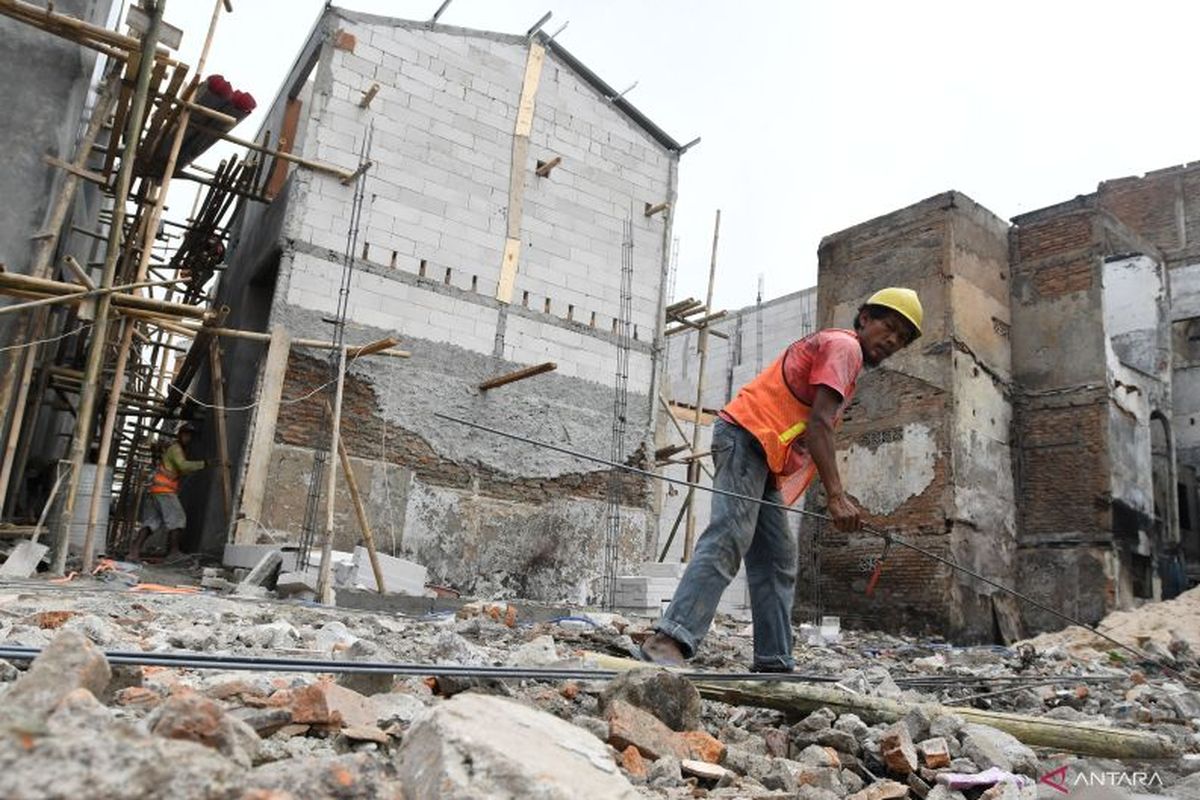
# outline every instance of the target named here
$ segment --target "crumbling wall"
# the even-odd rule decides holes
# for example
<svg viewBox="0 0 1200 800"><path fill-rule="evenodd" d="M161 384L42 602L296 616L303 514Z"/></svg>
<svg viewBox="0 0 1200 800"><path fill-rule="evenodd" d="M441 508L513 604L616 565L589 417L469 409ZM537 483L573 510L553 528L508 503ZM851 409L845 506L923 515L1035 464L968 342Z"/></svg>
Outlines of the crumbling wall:
<svg viewBox="0 0 1200 800"><path fill-rule="evenodd" d="M1005 433L1009 415L1008 303L1005 223L961 194L951 191L825 238L819 251L818 316L821 326L845 326L874 290L893 284L916 289L925 308L925 336L880 367L864 371L839 439L839 462L847 489L869 513L869 525L895 532L932 551L1001 578L1010 572L1014 535L1010 454ZM868 578L882 552L882 540L869 534L843 535L805 523L820 538L801 555L801 573L820 582L819 598L826 611L884 627L938 629L964 639L992 637L991 602L986 590L911 551L892 548L873 598L864 595ZM810 589L798 588L798 609L813 612ZM824 499L812 491L809 508L822 508Z"/></svg>
<svg viewBox="0 0 1200 800"><path fill-rule="evenodd" d="M1052 607L1094 622L1115 605L1150 590L1144 560L1154 551L1148 536L1154 525L1150 420L1153 409L1169 407L1169 380L1161 319L1166 306L1157 249L1100 208L1095 197L1085 197L1016 218L1013 236L1013 371L1019 390L1014 438L1018 449L1018 509L1020 517L1018 587ZM1025 606L1024 621L1032 629L1061 627L1061 621ZM1086 562L1091 596L1055 575L1072 574Z"/></svg>
<svg viewBox="0 0 1200 800"><path fill-rule="evenodd" d="M379 539L430 567L432 576L469 592L571 600L595 595L602 562L607 468L434 418L439 411L606 458L611 444L623 222L633 218L633 305L625 450L631 463L644 463L652 442L654 334L662 303L664 218L643 216L643 204L673 196L676 156L596 92L552 52L547 53L536 98L528 162L514 167L525 178L522 208L508 203L513 133L529 46L525 38L418 24L333 9L326 13L302 155L356 169L368 130L373 138L347 302L348 343L397 335L410 359L376 357L351 365L342 434L370 493L371 518L387 532ZM294 172L282 239L282 259L270 319L299 337L328 338L336 310L355 187L313 172ZM313 448L328 448L328 424L318 400L288 403L330 380L326 358L295 355L288 369L270 481L281 489L266 498L265 525L295 534L300 529ZM653 497L638 480L624 480L621 558L641 561L654 541ZM509 213L521 216L521 248L511 304L497 300ZM483 393L477 387L486 379L544 360L557 363L557 371ZM347 547L358 537L352 519L339 509L337 548ZM563 162L546 179L534 175L535 162L562 154ZM374 83L381 87L367 109L358 102Z"/></svg>

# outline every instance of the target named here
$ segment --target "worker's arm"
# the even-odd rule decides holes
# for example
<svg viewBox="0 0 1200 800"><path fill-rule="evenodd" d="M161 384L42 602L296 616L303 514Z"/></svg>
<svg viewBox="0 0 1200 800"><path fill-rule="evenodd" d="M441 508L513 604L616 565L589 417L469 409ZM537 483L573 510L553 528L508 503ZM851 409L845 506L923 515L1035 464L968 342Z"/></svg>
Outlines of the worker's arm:
<svg viewBox="0 0 1200 800"><path fill-rule="evenodd" d="M187 460L182 447L177 442L167 449L164 459L164 464L177 475L181 476L196 472L208 466L206 460Z"/></svg>
<svg viewBox="0 0 1200 800"><path fill-rule="evenodd" d="M843 399L837 392L825 385L818 385L805 438L805 444L816 466L828 498L828 509L836 528L841 531L855 531L861 528L861 511L845 493L837 467L835 440L835 419Z"/></svg>

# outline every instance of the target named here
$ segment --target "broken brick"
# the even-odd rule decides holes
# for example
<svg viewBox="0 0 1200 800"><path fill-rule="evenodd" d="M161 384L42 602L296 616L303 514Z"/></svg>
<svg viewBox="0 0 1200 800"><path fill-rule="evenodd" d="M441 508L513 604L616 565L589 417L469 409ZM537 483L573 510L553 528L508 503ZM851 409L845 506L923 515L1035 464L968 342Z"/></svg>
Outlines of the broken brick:
<svg viewBox="0 0 1200 800"><path fill-rule="evenodd" d="M918 766L917 754L907 726L902 723L897 723L887 729L880 743L883 759L889 770L895 774L907 775L917 770Z"/></svg>
<svg viewBox="0 0 1200 800"><path fill-rule="evenodd" d="M623 768L631 775L639 777L646 777L648 770L646 762L636 746L630 745L623 750L621 754L621 763Z"/></svg>
<svg viewBox="0 0 1200 800"><path fill-rule="evenodd" d="M161 702L161 697L155 692L142 686L131 686L120 690L114 694L114 700L117 705L140 708L153 708Z"/></svg>
<svg viewBox="0 0 1200 800"><path fill-rule="evenodd" d="M934 737L918 743L917 748L919 753L924 762L925 766L934 769L949 767L952 758L946 740L941 737Z"/></svg>
<svg viewBox="0 0 1200 800"><path fill-rule="evenodd" d="M337 727L350 726L374 726L376 719L365 696L334 683L318 682L290 693L290 697L285 704L291 708L293 722Z"/></svg>
<svg viewBox="0 0 1200 800"><path fill-rule="evenodd" d="M847 800L899 800L908 796L909 788L891 779L883 779L870 784L860 791L848 796Z"/></svg>
<svg viewBox="0 0 1200 800"><path fill-rule="evenodd" d="M68 610L55 610L39 612L33 616L33 621L39 628L46 629L56 629L63 625L71 617L75 616L76 612Z"/></svg>
<svg viewBox="0 0 1200 800"><path fill-rule="evenodd" d="M702 731L688 731L676 734L685 744L692 759L699 760L715 764L721 762L725 756L726 746L720 741L706 732Z"/></svg>
<svg viewBox="0 0 1200 800"><path fill-rule="evenodd" d="M606 719L609 724L608 742L619 750L623 750L632 745L636 747L644 756L653 760L665 755L670 755L682 759L689 757L688 745L663 723L651 714L622 700L613 700L606 712Z"/></svg>

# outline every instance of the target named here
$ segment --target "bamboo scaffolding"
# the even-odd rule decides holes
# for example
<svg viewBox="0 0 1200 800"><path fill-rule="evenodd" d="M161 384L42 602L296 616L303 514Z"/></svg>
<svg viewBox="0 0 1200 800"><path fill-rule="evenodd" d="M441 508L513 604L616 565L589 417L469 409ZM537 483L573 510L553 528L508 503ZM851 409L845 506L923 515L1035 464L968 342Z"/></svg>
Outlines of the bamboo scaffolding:
<svg viewBox="0 0 1200 800"><path fill-rule="evenodd" d="M696 533L696 521L694 488L689 487L685 502L687 509L685 533L682 561L690 561L694 548ZM697 374L696 409L702 409L704 384L707 363L708 345L708 325L702 325L698 335L698 347L700 358ZM706 313L711 309L716 267L721 213L718 208L715 217L712 247L706 299L704 307ZM691 441L691 452L698 452L701 427L701 415L698 413L693 425ZM687 464L687 480L691 485L699 482L699 460L693 460Z"/></svg>
<svg viewBox="0 0 1200 800"><path fill-rule="evenodd" d="M59 576L65 572L69 534L69 521L73 519L83 465L92 433L92 416L97 394L98 373L101 365L108 328L108 313L114 294L103 294L97 302L96 322L88 352L85 380L70 453L71 475L63 507L58 533L55 542L52 572ZM129 195L137 144L140 138L150 85L152 59L142 58L138 69L136 87L132 101L123 153L115 187L116 200L101 282L102 289L113 286L120 249L125 203ZM150 13L150 22L144 36L142 50L154 52L166 0L158 0Z"/></svg>

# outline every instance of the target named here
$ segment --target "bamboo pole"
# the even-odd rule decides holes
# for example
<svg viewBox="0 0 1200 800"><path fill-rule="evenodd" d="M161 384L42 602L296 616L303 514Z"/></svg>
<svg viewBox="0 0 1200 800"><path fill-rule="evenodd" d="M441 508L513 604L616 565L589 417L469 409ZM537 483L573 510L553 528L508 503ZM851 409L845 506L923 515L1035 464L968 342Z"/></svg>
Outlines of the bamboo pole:
<svg viewBox="0 0 1200 800"><path fill-rule="evenodd" d="M708 345L708 327L704 324L698 334L698 347L700 358L697 374L696 408L698 412L693 425L691 444L691 452L698 452L701 427L701 413L706 368ZM687 515L682 560L690 561L694 548L696 532L695 489L690 486L686 499ZM721 212L718 208L715 217L714 230L705 308L706 314L711 311L717 256ZM699 483L699 460L688 463L687 478L690 484Z"/></svg>
<svg viewBox="0 0 1200 800"><path fill-rule="evenodd" d="M1103 727L1095 724L1056 720L1045 717L983 710L970 707L946 706L935 703L908 703L881 697L868 696L826 686L786 682L714 682L694 681L702 698L726 703L773 709L793 714L807 714L825 706L836 714L854 713L870 724L896 722L915 709L922 709L931 717L954 713L969 722L990 726L1009 733L1027 745L1063 750L1082 755L1122 759L1164 759L1178 756L1178 747L1168 738L1154 733ZM646 663L597 653L587 653L586 657L603 669L629 670L648 667Z"/></svg>
<svg viewBox="0 0 1200 800"><path fill-rule="evenodd" d="M21 433L30 382L40 346L31 343L22 353L24 360L15 356L8 359L0 386L0 415L9 416L3 463L0 467L0 509L4 509L18 441ZM72 206L79 183L79 177L68 172L48 214L44 234L38 238L31 266L32 277L44 277L48 274L53 254L56 250L63 225ZM90 157L92 148L108 114L116 100L119 72L107 78L98 97L87 127L77 147L73 164L82 168ZM19 341L27 336L28 341L38 340L44 335L48 314L45 309L21 320L12 341ZM22 374L21 380L15 380L19 368Z"/></svg>
<svg viewBox="0 0 1200 800"><path fill-rule="evenodd" d="M386 589L372 531L367 516L365 507L363 503L344 442L339 437L338 444L338 453L356 515L364 540L379 594L384 594ZM325 408L329 409L328 400Z"/></svg>
<svg viewBox="0 0 1200 800"><path fill-rule="evenodd" d="M227 418L225 407L224 381L221 360L221 353L218 339L213 339L209 345L210 359L210 380L216 425L216 433L218 456L220 462L224 508L226 518L232 513L232 489L229 460L227 430Z"/></svg>
<svg viewBox="0 0 1200 800"><path fill-rule="evenodd" d="M177 279L163 281L143 281L104 288L93 288L82 291L75 290L68 293L62 293L0 308L0 315L8 313L14 313L38 307L63 303L75 303L82 300L97 297L101 297L115 293L143 288L166 286L183 282Z"/></svg>
<svg viewBox="0 0 1200 800"><path fill-rule="evenodd" d="M334 521L337 461L336 456L340 442L340 430L346 358L346 348L342 347L338 355L337 376L333 409L330 451L329 455L326 494L326 521L318 574L317 593L318 601L329 606L333 601L331 581L332 553L332 546L334 534Z"/></svg>
<svg viewBox="0 0 1200 800"><path fill-rule="evenodd" d="M64 574L67 555L70 521L73 517L83 465L90 443L99 374L107 341L109 311L113 297L112 293L101 295L98 301L96 320L88 353L84 384L79 406L69 459L72 472L65 499L55 545L52 572L57 575ZM129 195L136 152L144 119L154 59L142 57L140 61L121 160L116 182L113 216L101 282L102 289L113 286L120 248L127 200ZM157 0L150 11L150 21L143 39L142 52L149 53L154 51L162 21L165 0Z"/></svg>

